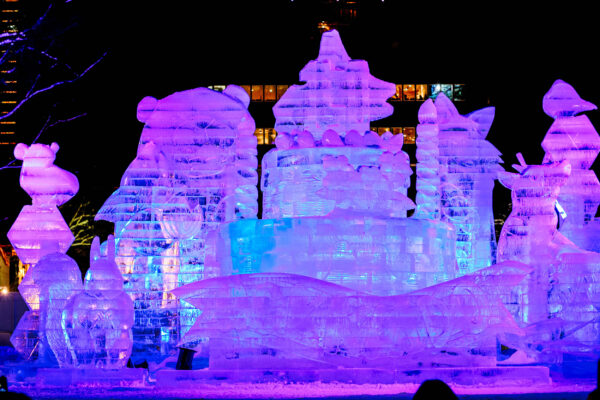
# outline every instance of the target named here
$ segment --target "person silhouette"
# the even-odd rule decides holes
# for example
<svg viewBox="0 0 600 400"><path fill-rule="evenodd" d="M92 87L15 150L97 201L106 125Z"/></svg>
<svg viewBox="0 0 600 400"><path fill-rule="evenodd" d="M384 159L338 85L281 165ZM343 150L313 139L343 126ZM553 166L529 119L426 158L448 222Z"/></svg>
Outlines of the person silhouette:
<svg viewBox="0 0 600 400"><path fill-rule="evenodd" d="M415 400L430 400L434 399L439 400L458 400L458 398L452 390L447 384L442 381L437 379L431 380L425 380L420 386L414 395L412 399Z"/></svg>

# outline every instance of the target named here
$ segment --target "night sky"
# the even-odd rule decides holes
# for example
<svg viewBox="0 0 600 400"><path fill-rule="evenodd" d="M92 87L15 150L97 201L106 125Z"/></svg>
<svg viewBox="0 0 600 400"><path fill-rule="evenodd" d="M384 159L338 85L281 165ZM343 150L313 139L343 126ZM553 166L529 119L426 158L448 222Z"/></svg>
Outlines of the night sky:
<svg viewBox="0 0 600 400"><path fill-rule="evenodd" d="M32 141L51 110L54 119L65 119L85 113L74 121L54 126L43 133L39 141L43 143L58 142L61 147L56 164L77 174L82 190L75 199L85 197L99 206L118 185L123 172L134 157L143 125L136 120L136 104L145 96L164 97L174 92L212 84L296 83L301 68L317 55L320 38L316 23L335 14L335 2L302 0L254 1L114 1L73 0L58 4L52 10L49 30L56 34L50 47L76 70L81 71L106 53L102 60L80 80L42 96L21 109L17 116L22 141ZM432 2L380 1L359 1L358 17L349 24L337 28L351 58L367 60L374 77L397 83L466 83L479 100L478 108L491 105L496 107L496 118L488 138L504 155L505 169L515 162L515 153L522 152L527 163L540 163L543 155L540 143L553 120L542 112L542 97L557 78L572 84L584 99L600 105L600 69L594 58L598 56L600 39L593 11L566 3L560 8L529 10L502 2L483 2L476 9L440 7ZM9 227L21 207L28 199L18 186L18 169L0 171L3 192L2 229ZM26 20L32 20L45 9L44 2L27 2ZM587 113L594 125L600 128L600 112ZM21 64L19 69L26 75L29 67ZM2 166L12 158L5 154ZM458 107L462 113L474 111Z"/></svg>

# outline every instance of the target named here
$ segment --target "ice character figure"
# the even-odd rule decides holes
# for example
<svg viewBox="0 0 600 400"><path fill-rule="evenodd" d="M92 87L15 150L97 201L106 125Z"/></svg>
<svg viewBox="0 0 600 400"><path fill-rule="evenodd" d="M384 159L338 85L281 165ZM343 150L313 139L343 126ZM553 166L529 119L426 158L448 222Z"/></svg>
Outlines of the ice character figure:
<svg viewBox="0 0 600 400"><path fill-rule="evenodd" d="M437 112L432 99L427 99L419 109L418 118L420 123L417 127L416 149L417 167L417 193L416 198L417 208L415 212L415 218L419 218L439 220L441 216L440 212L441 208L441 196L440 192L441 186L439 155L439 128L437 124Z"/></svg>
<svg viewBox="0 0 600 400"><path fill-rule="evenodd" d="M70 354L66 348L66 343L61 326L61 320L62 312L68 299L83 289L81 278L81 273L77 264L72 258L59 252L44 255L37 264L30 267L22 282L19 286L19 290L31 309L28 316L23 317L10 340L18 350L29 348L32 337L26 333L33 326L26 326L35 320L37 334L34 354L30 353L33 358L36 353L39 361L53 363L57 360L60 367L70 364ZM47 352L52 351L53 355Z"/></svg>
<svg viewBox="0 0 600 400"><path fill-rule="evenodd" d="M310 132L316 140L320 140L324 132L329 129L336 131L340 136L344 136L353 129L362 135L369 130L370 122L391 115L394 109L385 101L395 94L395 85L375 78L370 75L367 62L363 60L351 60L347 53L336 30L331 30L323 33L318 57L307 64L300 73L300 81L306 82L304 85L292 85L281 98L273 109L276 120L275 127L276 131L290 133L295 130Z"/></svg>
<svg viewBox="0 0 600 400"><path fill-rule="evenodd" d="M548 294L550 290L549 271L556 264L558 252L579 252L576 246L557 231L558 218L555 209L555 203L560 190L570 175L571 167L568 161L541 165L527 165L519 152L518 157L521 165L513 165L519 174L504 172L499 175L499 180L503 185L511 190L512 210L502 229L498 245L498 261L510 260L521 261L534 267L534 271L523 294L521 315L519 319L525 323L537 322L548 317Z"/></svg>
<svg viewBox="0 0 600 400"><path fill-rule="evenodd" d="M493 107L481 109L464 116L460 115L454 104L441 92L434 101L439 132L438 136L439 166L441 206L441 220L452 223L457 231L457 260L460 273L465 274L493 264L496 259L496 246L492 200L494 182L498 173L502 171L500 153L492 144L485 140L493 121L495 111ZM432 116L422 116L426 120L430 120ZM426 172L421 168L422 173Z"/></svg>
<svg viewBox="0 0 600 400"><path fill-rule="evenodd" d="M209 348L209 369L322 369L331 368L343 374L343 368L395 368L399 365L409 368L428 368L434 366L496 366L497 337L508 344L503 338L509 333L519 337L523 332L500 302L500 294L523 279L529 269L521 263L503 263L460 278L407 294L394 296L373 296L343 286L304 276L285 273L264 273L227 276L193 283L176 289L174 293L204 311L183 341L200 341Z"/></svg>
<svg viewBox="0 0 600 400"><path fill-rule="evenodd" d="M51 243L57 242L61 253L66 253L74 238L57 207L65 203L77 193L79 187L77 179L73 174L53 164L59 147L55 142L49 146L37 143L30 146L20 143L14 149L15 158L23 161L20 177L20 185L32 199L32 205L25 205L7 235L21 261L27 264L35 264L43 255L54 252L54 247ZM48 242L50 246L43 246Z"/></svg>
<svg viewBox="0 0 600 400"><path fill-rule="evenodd" d="M160 100L149 97L142 100L138 107L138 119L145 123L136 157L123 176L120 187L106 202L95 218L114 222L117 247L116 261L125 278L125 289L135 302L136 323L134 327L134 355L144 359L159 358L169 353L178 342L181 332L189 328L197 312L193 309L179 303L168 291L183 284L219 274L218 267L213 261L208 269L206 263L207 257L214 260L213 230L223 222L256 217L258 208L257 199L257 141L254 135L254 122L247 110L249 98L242 88L230 84L223 93L201 88L175 93Z"/></svg>
<svg viewBox="0 0 600 400"><path fill-rule="evenodd" d="M566 213L566 220L560 226L560 232L582 248L595 251L600 251L600 223L594 219L600 200L600 183L594 171L590 169L600 150L600 137L587 116L578 114L583 112L596 109L595 105L580 98L572 86L561 80L557 80L545 96L543 100L543 107L546 114L555 119L542 142L542 146L545 151L544 163L557 162L568 160L572 166L571 174L562 188L558 197L558 201Z"/></svg>
<svg viewBox="0 0 600 400"><path fill-rule="evenodd" d="M129 296L123 289L123 278L115 262L115 241L112 235L108 237L107 253L105 257L101 255L98 236L94 239L90 255L91 265L85 277L84 286L84 291L71 297L67 303L63 312L61 324L66 341L73 360L73 366L79 368L97 368L118 369L126 366L132 351L132 328L134 321L134 311L133 302Z"/></svg>
<svg viewBox="0 0 600 400"><path fill-rule="evenodd" d="M62 205L75 195L79 187L77 179L73 174L54 165L54 161L59 147L55 142L50 145L36 143L28 146L20 142L14 149L15 158L23 161L20 177L20 184L32 199L32 205L25 205L7 235L22 263L30 264L30 268L25 276L22 284L19 289L30 310L24 314L11 338L14 347L27 359L36 359L41 356L47 362L46 352L47 344L45 335L46 313L40 314L40 295L44 297L43 303L47 305L49 281L42 278L43 288L35 277L35 265L46 255L66 252L75 238L56 206ZM61 301L63 294L57 294L57 303ZM48 272L44 266L43 277Z"/></svg>

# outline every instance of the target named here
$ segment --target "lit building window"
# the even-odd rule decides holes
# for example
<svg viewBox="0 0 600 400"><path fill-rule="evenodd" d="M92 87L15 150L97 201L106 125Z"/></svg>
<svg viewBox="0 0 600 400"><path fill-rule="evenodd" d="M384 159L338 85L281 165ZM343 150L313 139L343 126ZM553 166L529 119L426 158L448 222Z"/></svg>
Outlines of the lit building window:
<svg viewBox="0 0 600 400"><path fill-rule="evenodd" d="M403 128L401 127L393 127L392 130L392 132L394 135L403 134Z"/></svg>
<svg viewBox="0 0 600 400"><path fill-rule="evenodd" d="M262 101L263 99L263 85L252 85L251 90L251 100L254 101Z"/></svg>
<svg viewBox="0 0 600 400"><path fill-rule="evenodd" d="M406 101L415 101L415 95L416 97L415 90L415 85L411 84L406 84L408 85L403 85L403 100Z"/></svg>
<svg viewBox="0 0 600 400"><path fill-rule="evenodd" d="M276 133L275 129L271 128L266 128L265 131L265 135L266 143L264 144L274 144L276 135Z"/></svg>
<svg viewBox="0 0 600 400"><path fill-rule="evenodd" d="M396 91L393 97L392 98L393 100L400 101L402 100L402 86L401 84L397 84L396 87Z"/></svg>
<svg viewBox="0 0 600 400"><path fill-rule="evenodd" d="M264 88L264 100L267 101L275 101L277 97L276 94L276 86L274 85L265 85Z"/></svg>
<svg viewBox="0 0 600 400"><path fill-rule="evenodd" d="M441 86L441 90L444 95L450 99L454 98L453 97L452 92L452 85L450 84L442 84Z"/></svg>
<svg viewBox="0 0 600 400"><path fill-rule="evenodd" d="M257 128L255 131L254 135L257 137L257 144L260 145L266 144L264 139L264 129L260 128Z"/></svg>
<svg viewBox="0 0 600 400"><path fill-rule="evenodd" d="M416 100L419 101L423 101L427 99L429 94L428 91L428 86L425 84L420 84L416 85Z"/></svg>
<svg viewBox="0 0 600 400"><path fill-rule="evenodd" d="M250 85L241 85L241 86L246 92L251 99L251 89Z"/></svg>
<svg viewBox="0 0 600 400"><path fill-rule="evenodd" d="M463 101L465 100L464 95L464 84L454 84L453 87L453 100L456 101Z"/></svg>
<svg viewBox="0 0 600 400"><path fill-rule="evenodd" d="M416 128L414 127L404 127L406 128L403 128L404 141L403 139L404 144L415 144L416 138Z"/></svg>
<svg viewBox="0 0 600 400"><path fill-rule="evenodd" d="M277 85L277 99L280 99L287 90L289 86L287 85Z"/></svg>

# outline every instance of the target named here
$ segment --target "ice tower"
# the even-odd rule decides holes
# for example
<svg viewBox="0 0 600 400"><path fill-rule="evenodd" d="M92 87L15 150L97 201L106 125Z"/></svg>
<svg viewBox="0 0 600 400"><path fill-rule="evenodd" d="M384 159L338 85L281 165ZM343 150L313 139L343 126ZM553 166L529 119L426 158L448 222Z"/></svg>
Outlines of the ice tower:
<svg viewBox="0 0 600 400"><path fill-rule="evenodd" d="M60 335L55 335L57 328L57 312L60 316L60 305L64 303L73 291L80 289L81 284L79 270L74 260L64 254L69 249L74 237L57 207L68 201L77 193L79 186L77 178L71 173L53 164L59 147L55 142L50 145L35 143L30 146L20 143L15 147L14 154L16 159L23 160L20 177L21 187L28 193L32 200L32 205L25 205L7 235L21 261L30 265L25 277L19 286L19 290L30 310L23 315L11 338L11 342L25 359L54 363L53 356L50 352L46 335L47 326L50 331L50 339L55 338L60 341Z"/></svg>
<svg viewBox="0 0 600 400"><path fill-rule="evenodd" d="M119 189L113 193L95 217L115 223L116 261L125 279L125 290L132 298L135 304L134 355L142 359L156 357L169 353L179 340L181 332L187 330L195 318L196 312L179 304L169 291L183 284L218 275L214 265L207 261L214 258L215 247L211 240L211 232L223 222L257 217L257 154L254 122L247 110L249 99L243 88L231 85L223 93L201 88L176 93L159 100L149 97L142 100L138 107L138 119L145 123L136 158L124 173Z"/></svg>
<svg viewBox="0 0 600 400"><path fill-rule="evenodd" d="M311 133L316 140L320 140L324 132L329 129L336 131L341 137L353 129L362 135L370 129L370 122L391 115L394 109L386 100L395 94L395 85L375 78L370 75L367 61L350 59L336 30L331 30L323 33L318 57L307 64L300 72L300 80L307 83L300 85L293 85L284 94L273 109L276 120L275 131L289 133L306 130Z"/></svg>
<svg viewBox="0 0 600 400"><path fill-rule="evenodd" d="M600 224L594 220L600 200L600 183L594 171L590 169L600 151L600 137L586 115L578 115L583 112L596 109L595 105L580 98L572 86L561 80L557 80L543 99L543 107L546 114L555 119L542 142L542 146L546 153L544 159L545 163L567 160L571 163L571 174L559 193L558 202L566 213L566 219L559 229L563 234L582 248L596 251L600 250L598 242L600 238Z"/></svg>

